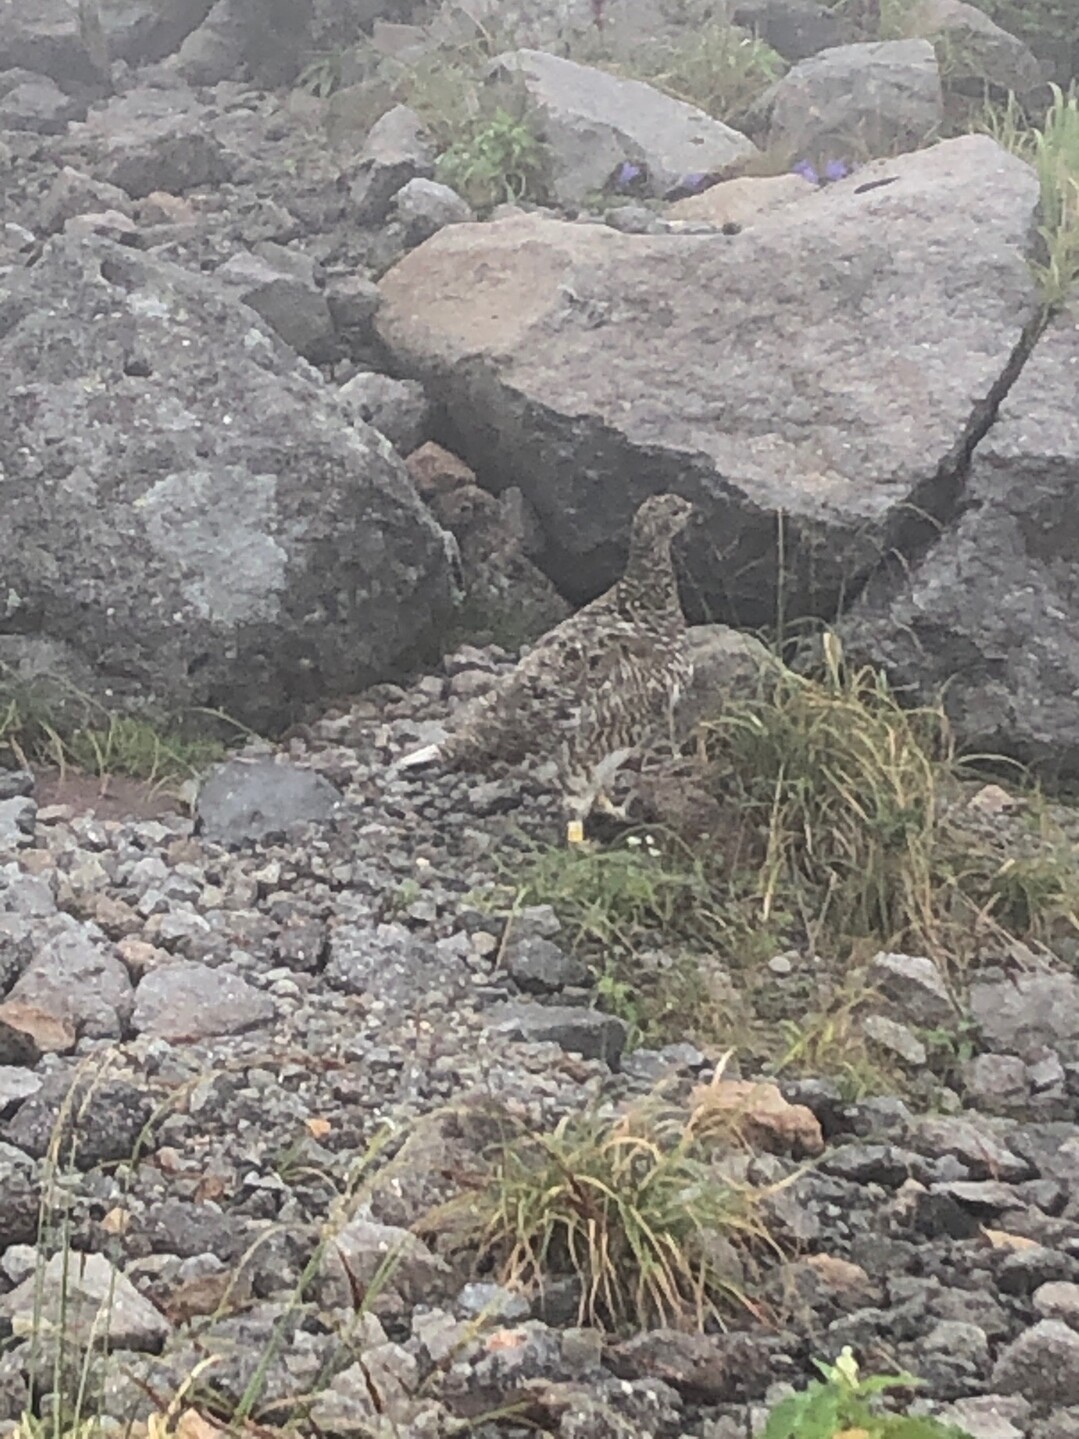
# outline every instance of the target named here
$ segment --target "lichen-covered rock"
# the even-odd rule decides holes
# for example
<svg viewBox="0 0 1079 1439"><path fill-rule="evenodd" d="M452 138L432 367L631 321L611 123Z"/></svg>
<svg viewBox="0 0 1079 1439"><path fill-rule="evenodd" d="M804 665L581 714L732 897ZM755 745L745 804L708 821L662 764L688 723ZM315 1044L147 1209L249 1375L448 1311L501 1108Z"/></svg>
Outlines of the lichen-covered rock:
<svg viewBox="0 0 1079 1439"><path fill-rule="evenodd" d="M5 476L0 533L0 625L35 631L69 646L96 674L99 698L115 705L134 699L170 710L209 704L256 728L286 722L302 699L354 690L382 675L444 623L451 590L445 537L416 496L402 464L373 430L346 421L312 372L213 281L98 239L56 237L33 270L13 272L0 288L0 360L7 400L0 415L0 462Z"/></svg>

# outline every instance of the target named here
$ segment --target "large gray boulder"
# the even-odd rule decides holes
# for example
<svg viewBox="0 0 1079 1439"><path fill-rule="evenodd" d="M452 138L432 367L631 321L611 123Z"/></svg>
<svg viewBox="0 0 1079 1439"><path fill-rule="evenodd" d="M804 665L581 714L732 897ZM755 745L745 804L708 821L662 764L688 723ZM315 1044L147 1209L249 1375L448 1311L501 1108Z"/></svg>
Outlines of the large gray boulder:
<svg viewBox="0 0 1079 1439"><path fill-rule="evenodd" d="M118 187L133 199L141 199L158 190L176 195L231 180L238 171L238 155L217 137L214 112L192 89L178 82L167 87L140 87L114 97L89 111L83 139L97 154L93 164L93 177Z"/></svg>
<svg viewBox="0 0 1079 1439"><path fill-rule="evenodd" d="M553 158L552 192L561 203L572 204L601 189L621 161L644 163L656 195L672 189L690 174L716 171L756 153L756 146L742 134L695 107L675 99L641 81L621 78L602 70L537 50L522 49L499 56L493 67L522 83L539 116L542 132Z"/></svg>
<svg viewBox="0 0 1079 1439"><path fill-rule="evenodd" d="M70 0L6 0L0 11L0 71L19 65L49 76L67 91L100 90L108 86L108 60L120 58L133 64L164 59L210 12L214 0L172 0L165 6L154 0L99 0L80 16L81 7Z"/></svg>
<svg viewBox="0 0 1079 1439"><path fill-rule="evenodd" d="M963 0L920 0L910 11L905 23L909 34L924 36L942 46L947 58L946 88L981 96L987 83L1003 96L1011 92L1028 102L1046 87L1040 64L1026 44L994 22L984 10Z"/></svg>
<svg viewBox="0 0 1079 1439"><path fill-rule="evenodd" d="M1002 751L1079 774L1079 511L1075 505L1079 476L1079 335L1072 315L1058 319L1040 339L1001 406L998 419L975 449L957 518L918 561L882 571L844 622L844 635L851 654L882 664L909 691L929 700L944 686L947 706L962 739L993 752Z"/></svg>
<svg viewBox="0 0 1079 1439"><path fill-rule="evenodd" d="M768 100L759 108L770 116L769 147L797 154L819 165L831 160L854 161L869 156L889 155L925 144L939 130L944 118L943 90L936 54L928 38L853 44L827 49L798 63L772 87Z"/></svg>
<svg viewBox="0 0 1079 1439"><path fill-rule="evenodd" d="M177 70L194 85L213 85L238 73L267 88L291 83L301 69L310 43L315 10L314 0L215 0L204 21L186 36L177 56Z"/></svg>
<svg viewBox="0 0 1079 1439"><path fill-rule="evenodd" d="M212 705L259 729L286 721L301 701L350 692L392 671L444 622L451 598L446 536L418 498L403 465L375 430L347 418L317 375L215 281L99 239L50 239L39 262L0 281L0 366L6 390L0 412L0 632L46 636L84 661L96 675L98 695L110 703L152 703L167 711Z"/></svg>
<svg viewBox="0 0 1079 1439"><path fill-rule="evenodd" d="M836 47L860 39L856 26L841 7L832 8L813 0L735 0L732 16L734 23L759 36L789 62L797 62L824 49Z"/></svg>
<svg viewBox="0 0 1079 1439"><path fill-rule="evenodd" d="M759 218L742 234L631 235L535 215L444 229L382 277L378 326L401 371L422 379L455 425L459 451L493 487L515 483L532 502L549 538L543 564L565 593L584 599L617 577L630 516L644 494L673 486L697 501L705 524L686 553L690 612L745 626L771 621L780 596L789 615L830 614L892 547L906 548L924 516L944 514L959 483L966 449L988 424L988 406L1040 301L1026 261L1038 189L1032 169L985 136L969 136L865 169Z"/></svg>

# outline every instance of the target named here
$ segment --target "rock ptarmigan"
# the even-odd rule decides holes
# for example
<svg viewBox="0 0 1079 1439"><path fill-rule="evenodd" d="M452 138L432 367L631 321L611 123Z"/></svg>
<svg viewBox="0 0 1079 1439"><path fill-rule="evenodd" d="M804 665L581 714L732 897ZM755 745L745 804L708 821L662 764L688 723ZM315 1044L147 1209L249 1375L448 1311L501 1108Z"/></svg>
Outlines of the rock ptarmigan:
<svg viewBox="0 0 1079 1439"><path fill-rule="evenodd" d="M671 550L673 539L684 529L694 512L689 500L667 492L646 498L634 516L626 571L613 587L545 634L497 686L468 709L459 728L439 744L425 746L400 760L394 769L406 769L434 763L452 769L482 770L493 761L518 762L527 757L554 758L567 815L567 839L571 844L583 841L583 823L595 808L619 815L607 792L618 770L642 747L671 731L675 710L693 675Z"/></svg>

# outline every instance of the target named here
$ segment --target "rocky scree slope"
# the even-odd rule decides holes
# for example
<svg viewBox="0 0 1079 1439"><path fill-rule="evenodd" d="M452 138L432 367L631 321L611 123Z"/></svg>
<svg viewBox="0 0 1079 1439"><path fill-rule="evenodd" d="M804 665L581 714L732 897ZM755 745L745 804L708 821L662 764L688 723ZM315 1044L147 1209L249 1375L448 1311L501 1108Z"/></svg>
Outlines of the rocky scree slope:
<svg viewBox="0 0 1079 1439"><path fill-rule="evenodd" d="M33 1313L38 1204L55 1205L48 1156L73 1102L79 1116L63 1170L72 1245L92 1254L76 1283L92 1313L110 1292L115 1357L104 1366L110 1414L147 1413L150 1393L169 1393L200 1357L217 1353L215 1404L237 1405L278 1324L290 1339L269 1361L256 1412L286 1418L298 1392L318 1391L312 1419L329 1432L379 1432L379 1413L410 1435L440 1432L450 1418L521 1402L555 1432L723 1434L820 1354L853 1343L869 1367L904 1364L925 1377L932 1406L973 1433L1060 1434L1075 1420L1079 1236L1073 1198L1079 1075L1079 982L1067 971L982 969L962 1013L929 960L881 954L870 969L894 1028L980 1029L943 1112L919 1115L896 1096L846 1101L833 1082L809 1079L783 1085L803 1117L794 1130L739 1151L742 1177L773 1190L764 1205L782 1250L743 1276L770 1321L739 1315L726 1335L661 1330L607 1337L579 1326L577 1286L557 1277L532 1297L468 1272L460 1253L408 1233L479 1163L503 1113L539 1133L596 1103L608 1111L663 1087L673 1103L717 1061L688 1043L624 1053L625 1024L589 1006L586 975L549 908L524 910L511 931L476 899L530 843L557 832L557 812L538 776L386 778L386 751L412 744L505 663L497 652L468 652L408 692L385 687L276 755L257 744L206 782L197 818L117 821L34 802L29 778L4 781L0 1004L3 1206L0 1307L14 1322ZM2 1358L8 1420L26 1403L34 1346L21 1339ZM353 1305L392 1247L405 1254L359 1323ZM802 981L789 959L769 981L777 991ZM64 1283L56 1263L43 1274L47 1307ZM509 1417L480 1425L490 1435L520 1432ZM355 1188L358 1158L367 1155L369 1184ZM314 1308L295 1302L303 1274Z"/></svg>
<svg viewBox="0 0 1079 1439"><path fill-rule="evenodd" d="M0 19L0 340L8 401L0 411L5 586L0 661L106 702L219 705L259 726L403 668L456 617L450 595L479 568L503 613L529 588L539 614L592 592L617 569L620 531L647 487L683 486L709 513L708 542L688 558L687 604L746 625L772 613L778 592L801 611L852 599L849 638L917 683L956 673L966 732L1071 766L1076 728L1068 495L1075 465L1069 320L1038 333L1040 297L1026 267L1036 222L1033 173L990 140L975 136L867 164L825 188L793 175L719 183L667 210L653 192L472 224L469 204L433 181L433 145L407 108L331 144L322 123L347 105L261 88L296 74L304 46L255 5L99 6L106 52L68 8L16 1ZM302 1420L326 1434L494 1434L732 1435L849 1341L876 1370L906 1365L925 1378L927 1406L981 1439L1057 1439L1079 1426L1079 1238L1075 1201L1079 999L1074 973L1001 948L958 1006L943 972L922 955L875 957L879 1033L925 1069L923 1033L945 1034L953 1052L931 1114L895 1093L858 1098L819 1076L783 1085L800 1118L792 1139L759 1133L728 1164L768 1194L763 1211L780 1251L733 1269L758 1311L735 1310L729 1334L588 1325L572 1275L523 1293L424 1228L430 1211L483 1167L506 1116L538 1135L595 1104L606 1118L658 1090L681 1106L722 1057L689 1043L632 1050L554 912L532 905L509 932L479 897L557 830L541 775L387 779L387 759L433 732L509 658L464 648L408 690L383 688L314 722L278 752L259 744L206 784L197 818L98 819L84 802L39 803L32 774L0 772L0 1162L0 1422L11 1427L43 1388L32 1331L64 1301L76 1352L103 1300L113 1353L89 1372L109 1416L147 1418L208 1353L217 1357L206 1413ZM759 140L791 133L823 164L869 111L888 120L877 140L926 135L945 113L939 69L929 42L880 43L813 5L769 3L768 24L803 47L763 108ZM641 140L623 89L607 87L607 113L584 116L565 89L545 95L566 176L602 120L604 162ZM767 965L769 998L795 1013L818 977L814 957L795 953ZM627 163L666 184L663 157L626 149ZM379 1295L366 1293L392 1251L399 1257Z"/></svg>

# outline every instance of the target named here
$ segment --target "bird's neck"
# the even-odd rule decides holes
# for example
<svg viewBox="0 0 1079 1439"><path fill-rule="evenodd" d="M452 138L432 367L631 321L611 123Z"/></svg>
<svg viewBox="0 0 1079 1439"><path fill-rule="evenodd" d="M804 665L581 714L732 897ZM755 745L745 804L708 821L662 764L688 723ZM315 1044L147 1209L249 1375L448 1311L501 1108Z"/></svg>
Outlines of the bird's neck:
<svg viewBox="0 0 1079 1439"><path fill-rule="evenodd" d="M622 578L618 584L618 607L625 614L666 612L674 616L681 616L681 605L669 540L659 545L642 545L634 537L631 541L629 558Z"/></svg>

